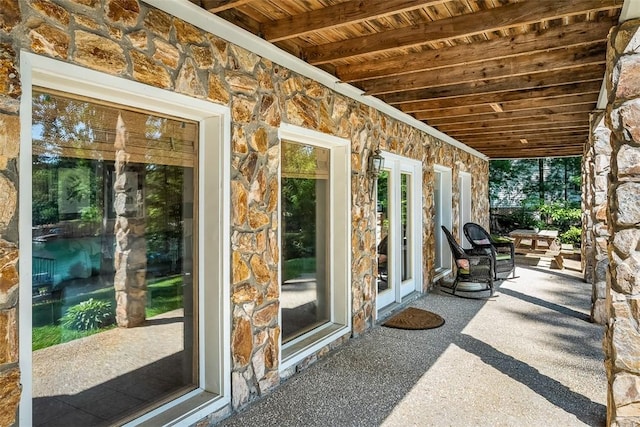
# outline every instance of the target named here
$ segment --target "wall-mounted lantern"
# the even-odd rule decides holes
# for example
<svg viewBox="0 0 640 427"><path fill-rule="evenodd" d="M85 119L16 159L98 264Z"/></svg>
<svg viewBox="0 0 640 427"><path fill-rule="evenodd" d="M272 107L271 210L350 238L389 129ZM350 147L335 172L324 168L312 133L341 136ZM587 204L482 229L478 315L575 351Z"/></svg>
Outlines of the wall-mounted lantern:
<svg viewBox="0 0 640 427"><path fill-rule="evenodd" d="M384 164L384 159L379 149L376 149L370 156L368 160L368 170L367 172L371 182L370 201L373 201L374 195L375 185L375 181L380 174L383 168Z"/></svg>
<svg viewBox="0 0 640 427"><path fill-rule="evenodd" d="M377 149L369 156L368 167L368 172L369 176L373 179L378 177L384 165L384 160L379 149Z"/></svg>

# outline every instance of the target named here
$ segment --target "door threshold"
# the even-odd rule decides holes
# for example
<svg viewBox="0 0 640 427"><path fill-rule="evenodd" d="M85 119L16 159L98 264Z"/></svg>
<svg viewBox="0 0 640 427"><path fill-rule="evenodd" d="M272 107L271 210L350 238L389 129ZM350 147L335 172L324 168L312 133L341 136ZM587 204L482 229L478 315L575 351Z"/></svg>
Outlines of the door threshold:
<svg viewBox="0 0 640 427"><path fill-rule="evenodd" d="M407 307L411 303L423 296L421 292L414 291L404 297L401 303L392 303L378 311L377 316L376 323L380 323L385 320L393 314Z"/></svg>

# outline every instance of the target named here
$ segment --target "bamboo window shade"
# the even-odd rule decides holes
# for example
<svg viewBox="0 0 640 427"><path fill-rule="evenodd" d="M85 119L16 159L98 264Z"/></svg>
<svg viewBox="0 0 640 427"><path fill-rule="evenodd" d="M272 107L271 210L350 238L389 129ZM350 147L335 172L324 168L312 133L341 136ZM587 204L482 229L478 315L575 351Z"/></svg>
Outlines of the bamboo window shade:
<svg viewBox="0 0 640 427"><path fill-rule="evenodd" d="M282 177L289 178L312 179L326 180L329 179L330 165L330 150L325 148L318 147L296 143L288 141L283 141L282 146L282 158L281 171Z"/></svg>
<svg viewBox="0 0 640 427"><path fill-rule="evenodd" d="M114 142L118 115L121 115L126 127L126 152L130 155L129 162L134 163L159 164L188 167L194 167L198 143L198 123L169 117L140 110L112 105L92 99L76 97L72 98L48 91L46 93L34 91L32 136L33 140L33 155L40 155L111 161L115 160Z"/></svg>

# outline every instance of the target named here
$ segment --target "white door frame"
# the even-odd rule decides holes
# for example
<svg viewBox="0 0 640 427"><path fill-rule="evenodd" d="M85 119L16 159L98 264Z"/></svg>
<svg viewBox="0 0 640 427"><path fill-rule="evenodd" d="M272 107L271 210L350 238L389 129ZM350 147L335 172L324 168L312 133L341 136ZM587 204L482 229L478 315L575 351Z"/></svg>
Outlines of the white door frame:
<svg viewBox="0 0 640 427"><path fill-rule="evenodd" d="M440 176L438 192L439 196L439 200L434 199L434 211L436 218L434 218L434 233L436 233L436 237L435 241L436 245L435 249L438 253L440 261L439 265L434 265L435 273L434 282L450 273L452 266L450 248L440 226L443 225L451 231L452 227L452 169L448 167L439 165L434 165L434 172Z"/></svg>
<svg viewBox="0 0 640 427"><path fill-rule="evenodd" d="M471 174L467 172L459 172L459 176L458 180L459 184L459 241L464 248L470 248L471 246L464 235L463 226L467 223L472 221L472 204L471 185L472 181Z"/></svg>
<svg viewBox="0 0 640 427"><path fill-rule="evenodd" d="M409 221L407 234L412 236L407 253L410 258L410 271L408 279L402 281L401 254L402 248L398 244L398 239L388 239L388 248L389 260L393 262L388 264L387 270L388 276L388 283L393 284L391 292L379 293L376 306L378 311L394 303L400 303L404 297L413 292L422 292L422 165L419 161L385 152L381 152L384 159L384 169L389 171L389 233L393 236L400 236L402 232L401 215L401 194L400 189L401 175L406 174L412 176L408 191L409 206L407 206Z"/></svg>

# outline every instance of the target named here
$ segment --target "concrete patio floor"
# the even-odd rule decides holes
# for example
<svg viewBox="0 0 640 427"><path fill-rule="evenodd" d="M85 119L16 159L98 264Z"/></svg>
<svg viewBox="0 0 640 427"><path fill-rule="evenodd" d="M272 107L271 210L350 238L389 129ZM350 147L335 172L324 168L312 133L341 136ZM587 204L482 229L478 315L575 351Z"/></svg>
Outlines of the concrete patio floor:
<svg viewBox="0 0 640 427"><path fill-rule="evenodd" d="M546 259L535 266L520 265L517 270L519 278L501 282L497 297L487 300L462 299L435 291L412 303L416 307L436 312L445 318L446 324L437 329L418 331L399 330L378 326L326 356L241 412L222 422L223 426L521 426L598 426L606 424L606 377L604 373L602 343L603 327L589 322L591 285L583 282L574 261L567 262L565 270L551 270Z"/></svg>

